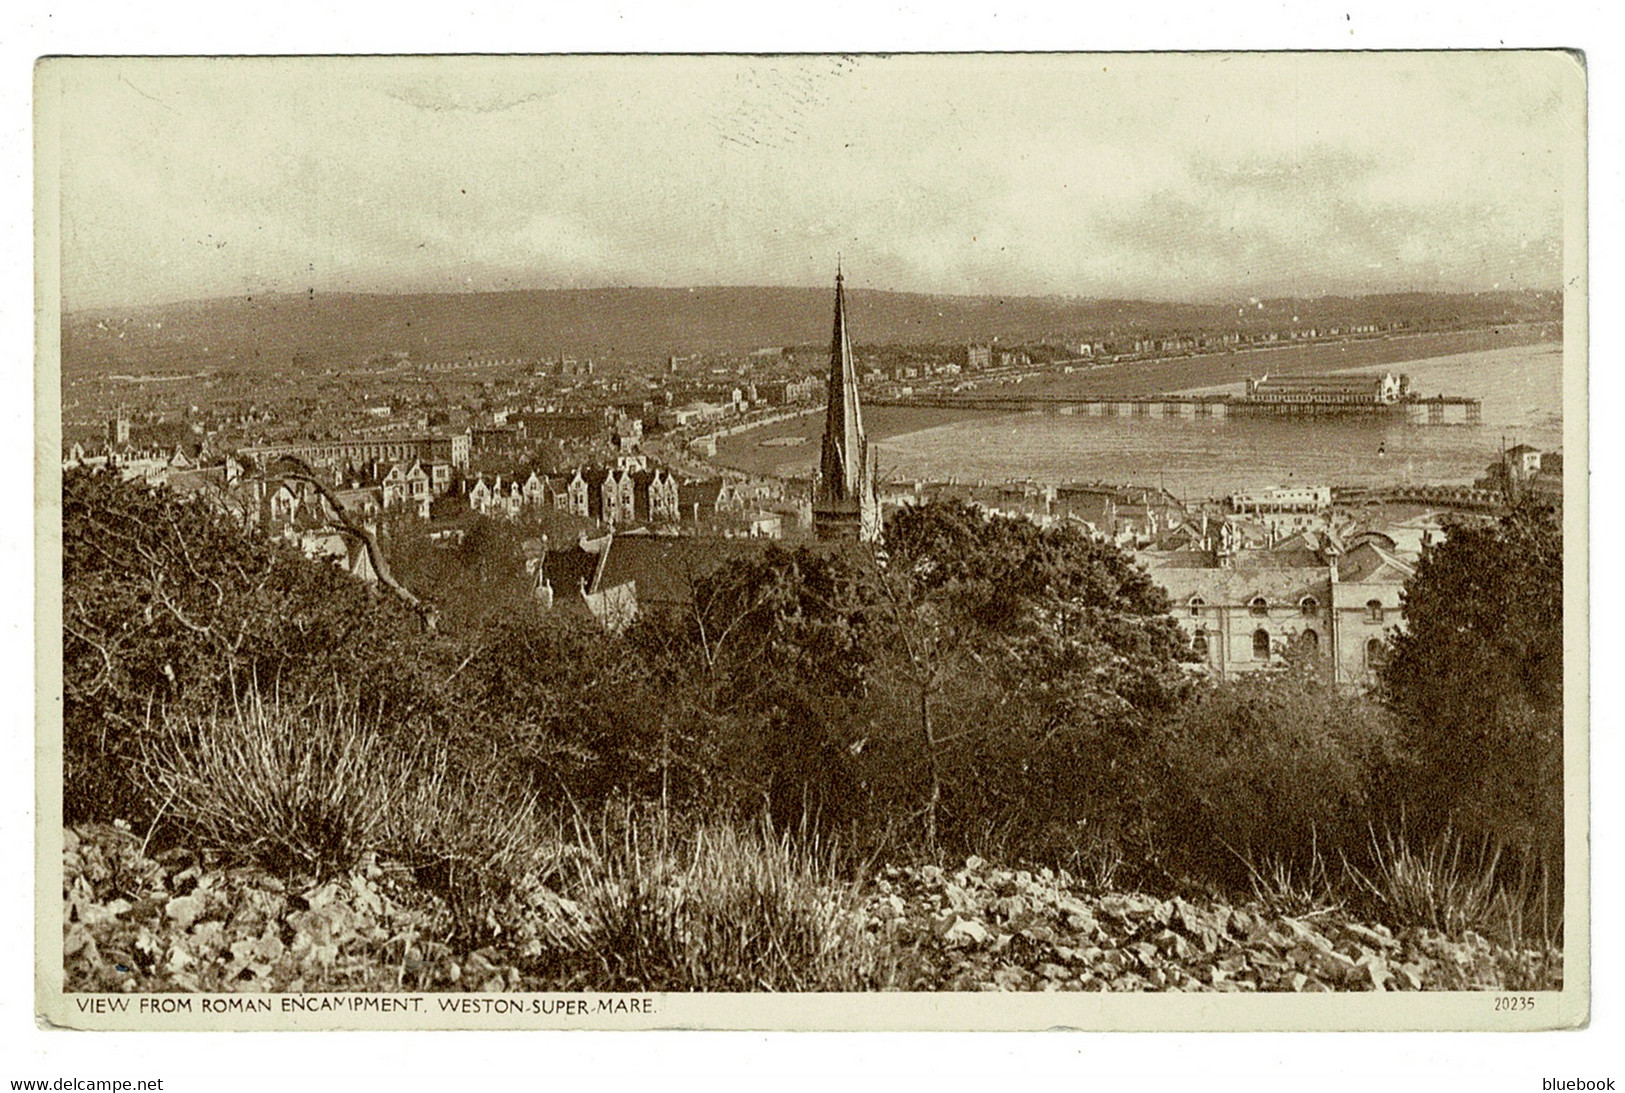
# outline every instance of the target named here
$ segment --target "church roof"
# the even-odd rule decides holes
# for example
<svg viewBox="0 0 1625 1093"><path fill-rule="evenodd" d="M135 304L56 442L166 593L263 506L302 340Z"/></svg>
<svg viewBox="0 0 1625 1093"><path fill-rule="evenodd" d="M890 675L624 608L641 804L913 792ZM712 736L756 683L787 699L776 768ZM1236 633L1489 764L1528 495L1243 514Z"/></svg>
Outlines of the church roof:
<svg viewBox="0 0 1625 1093"><path fill-rule="evenodd" d="M820 458L820 492L826 499L840 501L852 499L863 483L862 464L864 437L858 393L858 381L846 320L843 276L837 272L826 422Z"/></svg>

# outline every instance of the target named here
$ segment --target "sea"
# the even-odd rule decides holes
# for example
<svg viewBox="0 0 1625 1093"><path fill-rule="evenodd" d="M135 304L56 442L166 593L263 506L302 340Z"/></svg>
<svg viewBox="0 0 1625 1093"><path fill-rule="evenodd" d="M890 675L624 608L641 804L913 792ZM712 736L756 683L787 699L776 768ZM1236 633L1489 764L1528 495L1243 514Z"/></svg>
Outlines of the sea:
<svg viewBox="0 0 1625 1093"><path fill-rule="evenodd" d="M1482 399L1481 425L1414 425L1399 419L1375 417L1115 418L1041 411L1014 414L953 412L889 408L867 416L882 480L1034 481L1041 482L1095 481L1160 486L1193 500L1277 485L1359 485L1473 482L1505 445L1526 443L1545 451L1561 450L1563 414L1562 346L1556 342L1535 344L1342 370L1349 373L1404 373L1421 396L1466 396ZM767 473L805 473L817 456L817 438L795 445L745 433L729 439L737 460ZM1193 388L1205 392L1240 391L1240 386Z"/></svg>

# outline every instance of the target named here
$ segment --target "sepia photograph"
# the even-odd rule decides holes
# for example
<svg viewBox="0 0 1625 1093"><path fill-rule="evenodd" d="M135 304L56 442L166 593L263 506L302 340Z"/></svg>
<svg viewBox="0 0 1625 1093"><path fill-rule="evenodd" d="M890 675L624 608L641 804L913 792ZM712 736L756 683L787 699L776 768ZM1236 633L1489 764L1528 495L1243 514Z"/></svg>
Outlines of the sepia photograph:
<svg viewBox="0 0 1625 1093"><path fill-rule="evenodd" d="M34 71L36 218L37 1013L81 1029L1553 1029L1590 1018L1586 61L1570 50L43 58Z"/></svg>

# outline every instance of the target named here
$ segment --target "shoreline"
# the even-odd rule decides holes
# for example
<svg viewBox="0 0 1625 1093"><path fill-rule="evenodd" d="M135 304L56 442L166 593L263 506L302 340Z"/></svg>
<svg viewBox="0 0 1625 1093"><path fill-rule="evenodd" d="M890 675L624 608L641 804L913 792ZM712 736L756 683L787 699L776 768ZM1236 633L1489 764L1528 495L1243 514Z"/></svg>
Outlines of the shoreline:
<svg viewBox="0 0 1625 1093"><path fill-rule="evenodd" d="M1405 363L1451 358L1480 352L1558 344L1541 337L1549 327L1508 327L1267 349L1237 354L1226 353L1104 367L1069 375L1059 373L1022 382L1020 392L1068 397L1187 393L1191 390L1221 388L1243 382L1246 376L1235 374L1240 361L1267 358L1274 373L1344 372L1385 368L1400 371ZM821 408L813 407L800 413L734 429L731 436L718 436L718 454L707 461L716 467L763 477L798 477L816 458ZM1008 416L1010 410L872 405L863 408L870 442L878 445L914 433L957 423ZM1148 381L1159 377L1166 381L1153 391L1145 389ZM991 393L1016 384L990 384L983 389ZM786 439L801 436L800 444Z"/></svg>

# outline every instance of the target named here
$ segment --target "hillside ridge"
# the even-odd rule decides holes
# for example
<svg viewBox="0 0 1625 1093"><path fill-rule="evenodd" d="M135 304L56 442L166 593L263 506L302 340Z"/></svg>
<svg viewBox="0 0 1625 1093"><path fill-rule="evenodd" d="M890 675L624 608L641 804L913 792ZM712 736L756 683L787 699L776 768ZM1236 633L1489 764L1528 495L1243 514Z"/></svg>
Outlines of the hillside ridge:
<svg viewBox="0 0 1625 1093"><path fill-rule="evenodd" d="M284 359L290 351L325 356L395 352L425 359L470 355L492 358L590 354L647 358L698 352L747 352L761 347L818 346L828 339L829 288L717 287L685 288L599 288L398 295L343 293L248 295L145 307L77 310L63 315L64 365L129 359L146 351L199 352L207 347L209 357ZM1460 294L1414 293L1201 303L1049 296L949 296L857 288L848 291L854 334L864 344L932 344L1057 341L1141 330L1263 330L1368 322L1444 326L1561 319L1561 295L1527 292Z"/></svg>

